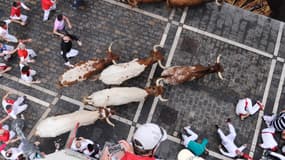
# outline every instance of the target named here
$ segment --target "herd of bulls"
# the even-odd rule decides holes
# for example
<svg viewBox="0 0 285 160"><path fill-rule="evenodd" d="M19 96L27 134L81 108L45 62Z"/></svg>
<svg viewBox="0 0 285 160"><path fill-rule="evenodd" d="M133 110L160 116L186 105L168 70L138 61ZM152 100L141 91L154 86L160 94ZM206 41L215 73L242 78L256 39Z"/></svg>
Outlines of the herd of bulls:
<svg viewBox="0 0 285 160"><path fill-rule="evenodd" d="M40 122L37 128L36 134L41 137L54 137L64 133L73 129L75 125L79 123L79 126L89 125L100 119L106 119L110 125L115 126L107 119L114 113L106 106L118 106L134 102L139 102L150 96L157 96L162 101L166 101L168 100L161 97L164 91L163 86L165 84L172 85L176 85L201 78L206 75L212 73L218 73L219 78L223 79L221 72L223 72L223 68L220 62L220 55L218 56L216 61L213 65L205 66L199 64L191 66L178 66L166 67L161 64L164 58L159 45L155 45L148 57L140 59L134 59L131 61L123 63L115 63L120 57L112 52L112 43L111 43L106 53L107 57L100 59L95 58L77 64L72 68L69 69L62 74L59 79L59 85L62 87L68 87L78 82L83 81L93 76L95 76L105 84L110 85L119 85L128 80L129 79L139 76L145 69L155 63L158 63L161 68L164 69L159 78L157 78L156 85L144 88L144 89L136 87L114 87L97 91L83 98L83 103L91 105L100 109L93 111L79 111L72 113L48 118ZM52 127L45 127L47 126L54 126Z"/></svg>

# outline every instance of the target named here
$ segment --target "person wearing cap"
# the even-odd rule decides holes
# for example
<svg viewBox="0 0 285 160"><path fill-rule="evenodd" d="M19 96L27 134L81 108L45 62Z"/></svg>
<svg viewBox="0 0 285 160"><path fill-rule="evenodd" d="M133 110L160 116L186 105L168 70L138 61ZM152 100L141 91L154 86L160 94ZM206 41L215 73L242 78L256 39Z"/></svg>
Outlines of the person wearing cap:
<svg viewBox="0 0 285 160"><path fill-rule="evenodd" d="M22 7L26 10L30 11L30 8L25 5L24 3L19 0L15 1L12 4L11 12L10 13L10 18L12 22L15 22L20 24L24 26L25 25L26 25L27 18L28 18L27 16L22 14L21 11L21 7Z"/></svg>
<svg viewBox="0 0 285 160"><path fill-rule="evenodd" d="M25 96L21 96L16 99L18 100L14 100L9 98L8 97L10 93L8 92L7 92L2 99L2 105L4 109L4 111L9 115L7 116L14 118L12 119L17 119L17 115L21 113L27 109L28 105L23 103L25 99Z"/></svg>
<svg viewBox="0 0 285 160"><path fill-rule="evenodd" d="M28 39L24 40L21 40L20 43L19 43L17 48L18 52L18 56L20 59L20 63L24 64L29 63L34 63L35 61L35 60L31 58L33 58L37 56L38 55L34 52L35 51L31 49L27 49L25 43L28 42L32 42L32 39Z"/></svg>
<svg viewBox="0 0 285 160"><path fill-rule="evenodd" d="M274 115L268 116L270 115L265 115L264 114L263 119L268 127L273 127L277 132L281 132L285 130L285 110L281 111L278 115Z"/></svg>
<svg viewBox="0 0 285 160"><path fill-rule="evenodd" d="M64 59L65 63L63 64L69 67L74 67L71 63L70 65L69 59L78 55L78 50L72 49L72 40L78 41L77 42L80 47L82 44L82 43L76 36L68 34L66 34L62 37L61 46L61 51L60 53Z"/></svg>
<svg viewBox="0 0 285 160"><path fill-rule="evenodd" d="M236 107L236 114L241 118L239 119L243 120L249 116L254 114L259 110L264 110L264 105L259 101L255 101L257 102L253 105L251 104L253 104L251 99L249 98L243 98L245 99L240 99L237 104Z"/></svg>
<svg viewBox="0 0 285 160"><path fill-rule="evenodd" d="M201 155L205 152L207 151L206 146L208 144L208 140L205 138L203 139L201 143L197 143L196 140L198 139L198 135L194 132L192 131L190 126L186 126L185 128L184 126L184 129L189 136L185 135L187 134L182 134L183 143L185 147L195 154L196 156L200 156Z"/></svg>
<svg viewBox="0 0 285 160"><path fill-rule="evenodd" d="M161 142L165 141L167 138L167 134L165 130L156 124L152 123L147 123L138 127L138 128L135 132L132 138L132 144L131 144L124 140L119 141L124 150L123 155L122 154L120 158L116 157L121 160L155 160L155 153L159 146ZM102 155L100 159L101 160L111 160L112 156L109 152L108 147L106 147L103 151Z"/></svg>
<svg viewBox="0 0 285 160"><path fill-rule="evenodd" d="M277 151L278 149L278 144L274 138L275 130L274 128L270 127L268 128L266 128L261 131L261 135L263 143L258 145L260 146L260 147L264 149L269 149L273 151Z"/></svg>
<svg viewBox="0 0 285 160"><path fill-rule="evenodd" d="M226 119L228 120L226 121L229 128L230 133L226 136L223 132L219 127L220 126L216 125L217 129L217 131L221 139L222 143L222 144L227 151L225 151L223 150L221 145L219 145L219 151L224 155L228 157L234 158L237 157L243 157L248 159L252 159L247 154L243 153L243 151L247 146L247 144L245 144L239 147L238 148L234 142L234 141L236 137L236 132L234 127L231 123L230 119Z"/></svg>
<svg viewBox="0 0 285 160"><path fill-rule="evenodd" d="M6 41L7 42L9 42L18 43L18 39L14 36L10 34L9 33L8 28L8 24L11 23L11 20L6 20L4 21L0 21L0 38Z"/></svg>
<svg viewBox="0 0 285 160"><path fill-rule="evenodd" d="M205 160L203 158L195 156L192 152L187 149L182 149L178 154L177 156L177 160Z"/></svg>

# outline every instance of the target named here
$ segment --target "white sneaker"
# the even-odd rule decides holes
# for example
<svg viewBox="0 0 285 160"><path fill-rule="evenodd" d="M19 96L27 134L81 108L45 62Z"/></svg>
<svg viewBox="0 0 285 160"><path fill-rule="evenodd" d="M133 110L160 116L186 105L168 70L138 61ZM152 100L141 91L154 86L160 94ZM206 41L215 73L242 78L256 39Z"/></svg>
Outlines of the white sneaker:
<svg viewBox="0 0 285 160"><path fill-rule="evenodd" d="M79 46L82 46L82 43L79 39L77 42Z"/></svg>
<svg viewBox="0 0 285 160"><path fill-rule="evenodd" d="M191 126L189 125L187 126L185 126L184 129L186 130L191 128Z"/></svg>
<svg viewBox="0 0 285 160"><path fill-rule="evenodd" d="M75 66L69 63L71 62L67 62L63 64L69 67L73 67Z"/></svg>
<svg viewBox="0 0 285 160"><path fill-rule="evenodd" d="M61 50L60 55L63 55L63 51L62 52Z"/></svg>

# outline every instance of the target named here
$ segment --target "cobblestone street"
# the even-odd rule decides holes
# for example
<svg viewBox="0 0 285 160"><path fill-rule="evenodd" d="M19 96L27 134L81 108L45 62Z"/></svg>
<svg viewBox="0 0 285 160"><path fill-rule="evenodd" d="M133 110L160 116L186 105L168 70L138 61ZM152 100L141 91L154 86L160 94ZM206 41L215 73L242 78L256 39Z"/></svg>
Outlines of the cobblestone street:
<svg viewBox="0 0 285 160"><path fill-rule="evenodd" d="M10 72L3 74L0 80L0 94L1 98L8 90L19 95L27 95L29 108L24 113L26 120L24 132L32 141L39 140L41 150L47 153L54 152L54 141L61 139L61 148L64 148L69 132L55 138L40 138L35 135L35 129L39 121L47 117L68 113L83 109L95 109L82 103L82 99L93 92L110 87L98 80L96 81L87 80L62 89L58 85L58 78L67 69L64 65L64 61L60 54L60 38L52 34L54 20L57 14L62 13L70 18L73 28L69 31L79 36L83 44L80 48L75 42L73 46L81 53L75 58L71 59L72 64L93 58L103 58L110 43L114 42L112 50L121 57L119 62L127 62L135 58L143 58L148 56L154 45L158 44L163 47L165 58L163 62L166 66L199 64L206 65L214 63L218 55L221 55L221 63L224 68L223 76L224 80L219 79L217 74L210 74L201 79L175 86L165 85L164 97L170 99L165 103L153 97L148 97L142 102L113 107L117 113L110 119L115 125L114 129L104 121L97 121L91 125L79 128L77 135L97 141L103 146L105 141L116 142L122 139L126 139L130 141L136 127L147 122L155 122L167 130L168 136L167 141L162 143L157 154L158 156L167 160L175 160L178 152L183 148L180 134L184 126L191 125L193 130L198 133L200 140L206 136L209 140L208 148L211 152L203 157L207 160L229 160L220 153L218 149L220 141L214 124L219 124L223 130L228 131L225 120L230 117L237 132L236 144L239 146L247 142L246 152L253 156L255 160L259 160L262 156L263 151L258 145L261 141L260 130L266 127L262 119L262 115L276 113L284 109L285 97L284 83L285 75L285 32L284 23L261 15L257 15L232 6L228 4L219 7L213 2L194 8L168 8L164 3L150 4L142 4L137 8L133 8L126 4L115 0L86 0L86 5L84 9L75 10L71 8L69 0L59 0L56 11L51 12L50 19L46 22L42 22L43 12L40 6L40 1L31 0L26 3L31 9L30 13L22 9L23 13L29 16L28 25L24 27L15 23L9 24L9 32L21 39L32 38L34 42L27 44L27 48L33 48L38 55L35 63L30 66L38 72L37 76L43 83L30 85L20 80L19 61L16 56L9 63L13 68ZM264 111L259 112L242 121L235 113L235 106L238 100L247 97L259 100L266 106ZM124 82L121 86L133 86L142 88L155 84L155 80L160 76L162 69L156 63L143 72L140 76ZM0 0L0 17L2 21L9 17L11 1L5 0ZM285 143L277 133L280 147ZM1 109L1 119L7 114Z"/></svg>

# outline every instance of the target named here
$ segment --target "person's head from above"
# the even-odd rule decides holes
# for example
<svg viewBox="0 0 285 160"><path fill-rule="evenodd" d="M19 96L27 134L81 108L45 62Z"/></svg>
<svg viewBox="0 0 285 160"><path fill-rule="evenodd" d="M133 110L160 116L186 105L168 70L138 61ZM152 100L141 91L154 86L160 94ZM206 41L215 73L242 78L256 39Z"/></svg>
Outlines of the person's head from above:
<svg viewBox="0 0 285 160"><path fill-rule="evenodd" d="M5 28L7 28L7 26L6 22L2 21L0 21L0 27Z"/></svg>
<svg viewBox="0 0 285 160"><path fill-rule="evenodd" d="M88 151L91 152L94 150L94 145L92 144L88 144L87 147Z"/></svg>
<svg viewBox="0 0 285 160"><path fill-rule="evenodd" d="M5 108L7 111L12 109L12 105L9 105L9 104L5 106Z"/></svg>
<svg viewBox="0 0 285 160"><path fill-rule="evenodd" d="M63 41L67 43L68 42L71 40L70 36L66 35L63 36Z"/></svg>
<svg viewBox="0 0 285 160"><path fill-rule="evenodd" d="M133 147L134 149L134 153L138 155L147 156L153 156L160 143L166 140L167 138L167 134L165 130L157 125L153 123L147 123L138 127L138 128L134 134L132 140Z"/></svg>
<svg viewBox="0 0 285 160"><path fill-rule="evenodd" d="M60 21L64 20L63 19L63 15L62 14L58 14L57 16L57 20Z"/></svg>
<svg viewBox="0 0 285 160"><path fill-rule="evenodd" d="M11 157L12 155L12 151L11 150L7 150L5 154L6 157Z"/></svg>
<svg viewBox="0 0 285 160"><path fill-rule="evenodd" d="M19 43L18 48L21 49L25 49L26 47L27 46L23 43Z"/></svg>
<svg viewBox="0 0 285 160"><path fill-rule="evenodd" d="M14 1L12 5L12 6L18 8L22 6L16 1Z"/></svg>
<svg viewBox="0 0 285 160"><path fill-rule="evenodd" d="M178 154L177 156L177 160L205 160L203 158L195 156L192 152L187 149L182 149Z"/></svg>
<svg viewBox="0 0 285 160"><path fill-rule="evenodd" d="M21 154L17 157L18 159L16 160L26 160L25 156L22 154Z"/></svg>
<svg viewBox="0 0 285 160"><path fill-rule="evenodd" d="M21 71L22 73L26 73L29 72L30 67L26 65L24 66L23 66Z"/></svg>

